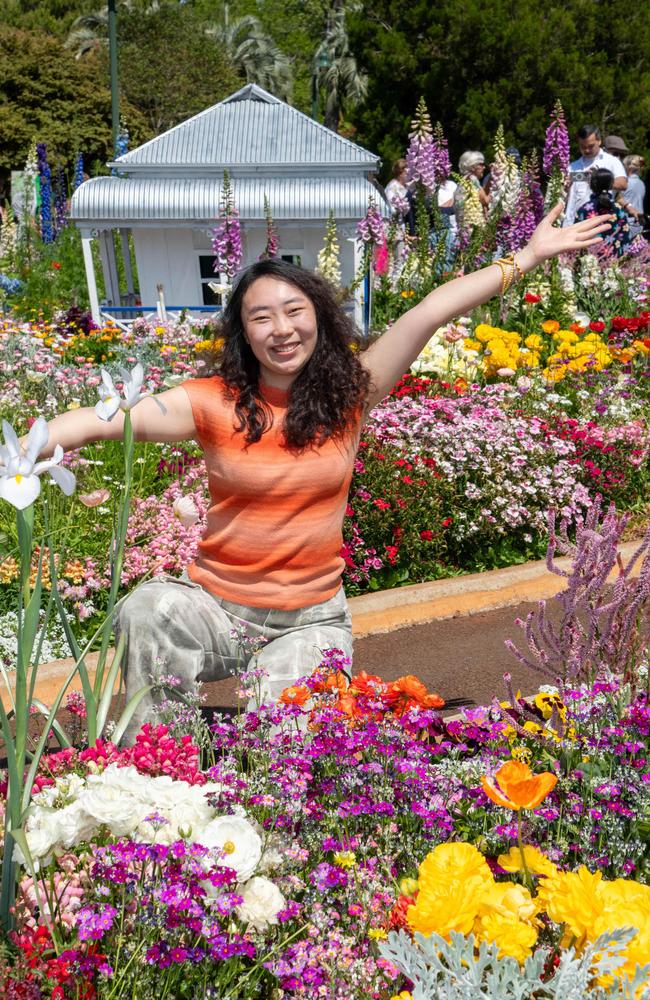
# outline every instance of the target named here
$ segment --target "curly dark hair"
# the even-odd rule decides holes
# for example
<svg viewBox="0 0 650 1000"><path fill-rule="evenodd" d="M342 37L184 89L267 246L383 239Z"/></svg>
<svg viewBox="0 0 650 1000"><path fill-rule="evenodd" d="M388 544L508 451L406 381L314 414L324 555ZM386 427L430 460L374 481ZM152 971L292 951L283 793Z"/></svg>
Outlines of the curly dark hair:
<svg viewBox="0 0 650 1000"><path fill-rule="evenodd" d="M246 443L256 443L271 425L272 412L259 391L259 363L246 340L241 314L244 295L257 279L271 277L292 284L310 299L315 309L318 335L314 352L291 386L283 429L284 442L290 449L300 451L344 434L351 415L367 398L370 381L369 373L362 364L358 353L362 343L355 324L336 300L333 287L322 277L288 262L269 259L254 263L243 271L234 288L223 315L221 328L224 344L218 370L226 385L230 398L235 399L235 412L239 422L238 430L245 433Z"/></svg>

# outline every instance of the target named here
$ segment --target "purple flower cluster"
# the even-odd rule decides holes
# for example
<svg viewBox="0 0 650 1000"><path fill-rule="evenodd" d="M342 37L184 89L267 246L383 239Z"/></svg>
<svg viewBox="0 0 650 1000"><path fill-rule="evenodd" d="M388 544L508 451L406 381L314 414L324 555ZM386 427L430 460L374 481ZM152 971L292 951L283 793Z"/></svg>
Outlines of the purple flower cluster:
<svg viewBox="0 0 650 1000"><path fill-rule="evenodd" d="M230 179L228 173L224 171L220 212L220 221L213 231L212 248L215 258L213 266L215 273L224 273L231 281L241 266L242 255L241 229L238 212L235 207Z"/></svg>
<svg viewBox="0 0 650 1000"><path fill-rule="evenodd" d="M563 174L568 173L570 157L569 137L562 105L558 99L551 115L551 120L546 132L545 142L543 154L543 170L549 177L555 167Z"/></svg>
<svg viewBox="0 0 650 1000"><path fill-rule="evenodd" d="M357 225L357 239L368 246L379 246L385 244L386 238L384 223L374 200L371 196L365 216Z"/></svg>

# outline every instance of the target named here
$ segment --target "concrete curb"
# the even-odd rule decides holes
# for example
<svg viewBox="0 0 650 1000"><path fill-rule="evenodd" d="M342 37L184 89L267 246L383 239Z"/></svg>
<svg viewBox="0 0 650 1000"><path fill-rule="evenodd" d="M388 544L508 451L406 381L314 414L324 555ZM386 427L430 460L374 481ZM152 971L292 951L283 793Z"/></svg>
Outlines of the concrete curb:
<svg viewBox="0 0 650 1000"><path fill-rule="evenodd" d="M548 572L544 559L498 570L466 575L369 594L349 599L355 639L427 622L478 613L516 605L522 602L534 602L551 598L565 588L564 578ZM70 672L74 662L71 658L40 664L35 695L47 704L51 704ZM628 542L619 547L623 561L628 561L640 542ZM97 656L96 652L85 659L92 682ZM556 560L559 569L568 570L571 564L569 557ZM79 679L76 675L69 685L69 690L81 690ZM9 705L8 694L3 690L1 695L6 709ZM109 650L109 663L114 651Z"/></svg>

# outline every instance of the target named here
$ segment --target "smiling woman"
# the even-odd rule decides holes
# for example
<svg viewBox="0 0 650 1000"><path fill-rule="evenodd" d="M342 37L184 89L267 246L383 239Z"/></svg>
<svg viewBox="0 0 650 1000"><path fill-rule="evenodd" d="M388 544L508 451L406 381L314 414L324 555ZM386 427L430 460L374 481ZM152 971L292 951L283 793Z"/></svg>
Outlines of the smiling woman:
<svg viewBox="0 0 650 1000"><path fill-rule="evenodd" d="M590 247L609 226L605 215L562 229L553 228L563 206L558 206L541 222L527 246L516 254L437 288L363 352L357 331L326 280L291 263L263 260L244 270L235 286L221 322L224 345L217 375L193 380L148 399L135 372L125 378L124 399L116 400L114 386L105 381L102 413L80 408L50 422L49 450L56 444L72 449L99 438L122 438L125 412L135 400L131 418L136 439L163 441L197 440L204 450L211 499L206 528L197 557L180 580L158 577L141 585L121 603L115 622L116 634L125 636L126 685L128 698L158 675L177 675L180 691L190 691L196 682L215 680L240 670L252 659L263 676L259 697L265 701L278 700L284 689L318 665L327 649L336 649L337 662L349 662L352 654L351 621L342 587L342 525L362 421L414 361L436 328L505 291L516 278L551 256ZM152 694L141 701L126 737L132 738L153 710Z"/></svg>

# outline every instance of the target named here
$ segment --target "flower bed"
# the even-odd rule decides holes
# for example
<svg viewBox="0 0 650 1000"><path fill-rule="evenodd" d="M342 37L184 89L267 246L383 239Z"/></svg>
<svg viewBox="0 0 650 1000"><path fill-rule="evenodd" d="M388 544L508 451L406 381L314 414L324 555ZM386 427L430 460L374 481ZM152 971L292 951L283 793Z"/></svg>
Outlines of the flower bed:
<svg viewBox="0 0 650 1000"><path fill-rule="evenodd" d="M288 704L216 724L210 738L211 767L199 767L199 747L164 726L145 727L132 751L98 743L90 752L64 752L43 760L28 816L26 839L39 872L21 881L9 982L33 983L31 996L113 996L149 995L247 997L333 996L387 998L411 985L377 947L398 927L449 938L452 931L497 945L498 953L522 963L541 946L560 949L562 939L576 938L580 952L604 930L626 927L637 911L597 908L598 893L616 890L640 908L647 937L649 860L650 774L648 767L650 704L645 693L634 695L613 682L567 689L565 702L542 693L534 703L538 729L514 730L509 712L484 709L447 724L404 690L401 714L386 710L396 697L380 679L360 676L349 687L339 673L330 693L321 693L306 730L295 727L304 710L289 695ZM504 758L526 759L558 780L539 808L525 811L522 826L527 861L548 917L522 884L515 812L485 792L480 779L498 769ZM446 881L436 880L439 915L429 879L441 844L472 852L483 882L475 887L469 867L445 864ZM632 974L647 956L645 936L628 944L625 971ZM549 724L552 704L563 715L564 737ZM581 873L557 887L548 874ZM479 923L477 917L481 885L486 891ZM573 893L573 902L560 904L558 893ZM5 996L28 996L19 985ZM306 680L313 692L324 677Z"/></svg>

